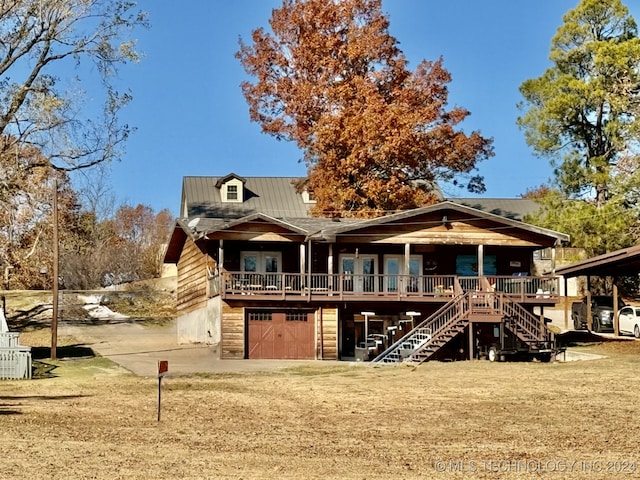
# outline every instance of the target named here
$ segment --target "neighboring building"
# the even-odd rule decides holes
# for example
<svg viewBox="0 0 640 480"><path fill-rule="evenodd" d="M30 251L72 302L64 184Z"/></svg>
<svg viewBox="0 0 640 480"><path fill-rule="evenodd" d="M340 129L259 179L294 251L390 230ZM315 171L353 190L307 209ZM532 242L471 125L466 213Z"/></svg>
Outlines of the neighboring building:
<svg viewBox="0 0 640 480"><path fill-rule="evenodd" d="M217 345L220 358L370 359L386 351L386 359L419 358L470 358L494 348L508 350L504 343L520 346L549 339L542 319L532 314L534 308L555 305L559 292L558 278L532 275L534 251L554 247L569 239L567 235L527 224L519 220L533 202L526 200L453 200L372 219L341 219L313 218L307 213L314 200L308 192L297 193L294 178L246 177L230 174L224 177L184 177L180 214L168 246L165 262L178 265L178 334L180 342L202 342Z"/></svg>

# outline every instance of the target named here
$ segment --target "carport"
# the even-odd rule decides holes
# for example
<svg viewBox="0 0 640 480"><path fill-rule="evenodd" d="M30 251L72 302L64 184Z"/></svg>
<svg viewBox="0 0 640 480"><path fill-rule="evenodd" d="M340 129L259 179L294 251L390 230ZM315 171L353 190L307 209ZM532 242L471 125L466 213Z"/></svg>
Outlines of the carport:
<svg viewBox="0 0 640 480"><path fill-rule="evenodd" d="M580 276L587 276L587 286L590 286L590 277L614 277L613 288L614 311L617 313L618 309L617 301L618 297L618 289L615 280L617 277L638 275L640 272L640 245L635 246L611 252L575 263L568 266L556 269L555 273L564 277L564 291L567 292L567 279ZM618 315L614 319L614 335L619 335ZM569 306L565 304L565 325L567 325L568 319L568 312ZM588 317L589 329L591 329L591 316L589 311ZM586 295L590 298L590 292ZM588 302L588 309L590 306L590 302Z"/></svg>

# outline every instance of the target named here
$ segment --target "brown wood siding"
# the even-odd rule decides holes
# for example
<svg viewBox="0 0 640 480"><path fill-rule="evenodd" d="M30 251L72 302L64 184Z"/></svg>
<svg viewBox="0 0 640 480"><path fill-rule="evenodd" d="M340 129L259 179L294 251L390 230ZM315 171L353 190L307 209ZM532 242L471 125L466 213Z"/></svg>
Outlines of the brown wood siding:
<svg viewBox="0 0 640 480"><path fill-rule="evenodd" d="M447 211L429 215L413 217L409 222L392 223L376 225L341 235L336 239L336 243L387 244L440 245L475 245L518 246L531 247L552 245L555 240L538 233L503 224L489 219L477 218L469 218L468 215L460 212Z"/></svg>
<svg viewBox="0 0 640 480"><path fill-rule="evenodd" d="M533 239L517 238L507 233L487 230L458 222L451 225L449 230L443 227L437 227L393 235L369 233L369 243L400 244L406 244L459 245L476 245L480 244L506 246L535 246L539 244ZM351 240L341 239L341 243L352 242L365 243L365 237L355 237Z"/></svg>
<svg viewBox="0 0 640 480"><path fill-rule="evenodd" d="M326 360L337 360L338 358L338 310L337 308L323 308L316 311L318 339L318 358Z"/></svg>
<svg viewBox="0 0 640 480"><path fill-rule="evenodd" d="M223 301L222 308L221 335L221 359L243 359L245 356L244 352L245 340L245 336L244 307L232 307Z"/></svg>
<svg viewBox="0 0 640 480"><path fill-rule="evenodd" d="M207 260L207 256L201 251L190 237L186 241L177 265L178 276L177 289L177 313L180 315L191 312L206 306L208 285L206 264Z"/></svg>

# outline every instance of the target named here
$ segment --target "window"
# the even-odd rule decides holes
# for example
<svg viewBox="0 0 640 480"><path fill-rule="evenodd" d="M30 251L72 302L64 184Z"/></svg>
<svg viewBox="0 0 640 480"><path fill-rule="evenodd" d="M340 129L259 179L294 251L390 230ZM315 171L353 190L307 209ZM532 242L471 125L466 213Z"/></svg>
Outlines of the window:
<svg viewBox="0 0 640 480"><path fill-rule="evenodd" d="M314 192L309 191L305 189L302 193L303 202L306 204L315 204L316 200Z"/></svg>
<svg viewBox="0 0 640 480"><path fill-rule="evenodd" d="M253 321L271 321L272 319L272 313L270 312L249 312L248 316L248 320Z"/></svg>
<svg viewBox="0 0 640 480"><path fill-rule="evenodd" d="M297 322L307 322L308 320L308 316L306 312L286 312L286 316L285 319L286 321Z"/></svg>
<svg viewBox="0 0 640 480"><path fill-rule="evenodd" d="M534 251L533 256L534 254L534 260L551 260L552 258L552 249L550 248L544 248L546 249L542 249Z"/></svg>
<svg viewBox="0 0 640 480"><path fill-rule="evenodd" d="M227 200L237 200L238 198L238 186L236 185L227 185Z"/></svg>

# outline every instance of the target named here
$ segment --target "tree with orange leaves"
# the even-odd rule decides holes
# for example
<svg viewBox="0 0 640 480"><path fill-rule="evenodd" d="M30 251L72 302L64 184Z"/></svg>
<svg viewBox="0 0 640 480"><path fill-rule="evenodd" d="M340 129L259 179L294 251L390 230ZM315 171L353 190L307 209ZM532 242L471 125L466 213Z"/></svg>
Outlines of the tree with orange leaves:
<svg viewBox="0 0 640 480"><path fill-rule="evenodd" d="M303 185L316 195L314 214L324 216L376 216L385 212L427 205L437 201L438 181L462 184L471 192L484 192L483 178L475 173L477 162L493 156L492 141L475 132L468 135L457 128L470 112L457 106L447 111L449 73L443 66L442 58L434 62L422 61L413 72L409 71L407 61L389 32L389 20L381 9L381 0L283 0L282 7L273 11L270 21L271 34L260 28L253 31L251 45L241 41L237 56L247 73L256 79L255 83L243 82L242 89L249 106L251 120L260 123L264 132L277 138L296 142L303 151L308 174Z"/></svg>

